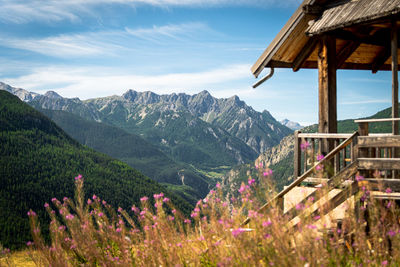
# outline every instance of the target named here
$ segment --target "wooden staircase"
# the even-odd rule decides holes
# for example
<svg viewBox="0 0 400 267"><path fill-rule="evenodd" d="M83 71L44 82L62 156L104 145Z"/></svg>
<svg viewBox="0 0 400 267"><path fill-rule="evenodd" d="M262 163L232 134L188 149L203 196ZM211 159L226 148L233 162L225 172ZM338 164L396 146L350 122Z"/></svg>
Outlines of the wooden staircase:
<svg viewBox="0 0 400 267"><path fill-rule="evenodd" d="M278 206L282 211L282 215L289 219L286 229L296 228L301 220L307 217L324 216L353 196L357 194L362 186L368 186L372 197L376 199L400 199L400 158L399 154L400 144L400 135L372 135L362 136L359 131L352 134L302 134L296 131L295 157L294 161L295 167L295 180L259 209L258 212L262 212L274 206ZM289 196L292 191L300 186L315 189L294 206L285 206L285 198ZM316 159L316 151L320 150L324 141L334 143L335 147L324 157L318 161ZM240 226L245 226L251 221L248 217ZM306 205L307 201L312 198L314 203ZM307 207L299 210L298 205ZM328 174L327 177L323 177L322 173ZM317 171L326 168L325 172ZM308 148L302 150L300 146ZM319 149L315 148L319 143ZM391 191L387 192L388 187ZM356 196L355 201L359 200Z"/></svg>

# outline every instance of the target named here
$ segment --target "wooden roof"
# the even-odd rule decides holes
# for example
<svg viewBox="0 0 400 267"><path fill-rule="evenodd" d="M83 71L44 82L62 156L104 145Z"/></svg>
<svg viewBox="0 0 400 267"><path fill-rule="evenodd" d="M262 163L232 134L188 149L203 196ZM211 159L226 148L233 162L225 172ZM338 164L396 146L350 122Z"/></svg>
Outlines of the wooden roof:
<svg viewBox="0 0 400 267"><path fill-rule="evenodd" d="M400 12L400 0L360 0L356 1L350 1L327 9L323 12L322 16L313 22L306 31L306 34L310 36L333 30L365 22L392 16Z"/></svg>
<svg viewBox="0 0 400 267"><path fill-rule="evenodd" d="M317 68L317 60L318 40L325 34L334 36L336 40L337 69L360 69L376 71L391 69L390 50L390 30L392 20L399 22L400 6L400 0L332 0L328 1L322 0L304 0L289 20L260 57L251 69L256 78L265 67L291 68L295 71L301 68Z"/></svg>

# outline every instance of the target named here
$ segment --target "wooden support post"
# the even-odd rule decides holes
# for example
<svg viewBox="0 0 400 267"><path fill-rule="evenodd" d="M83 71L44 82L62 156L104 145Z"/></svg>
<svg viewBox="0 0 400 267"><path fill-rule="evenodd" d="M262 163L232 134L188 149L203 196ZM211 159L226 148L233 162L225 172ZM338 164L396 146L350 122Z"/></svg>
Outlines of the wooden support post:
<svg viewBox="0 0 400 267"><path fill-rule="evenodd" d="M337 133L337 102L336 89L337 85L336 78L336 40L330 36L324 36L320 44L318 54L319 89L319 133ZM333 149L333 142L327 142L322 145L322 153L326 154Z"/></svg>
<svg viewBox="0 0 400 267"><path fill-rule="evenodd" d="M293 141L295 142L294 147L294 172L293 176L295 181L300 175L301 167L301 153L300 144L298 136L300 132L301 131L296 130L294 136L295 140Z"/></svg>
<svg viewBox="0 0 400 267"><path fill-rule="evenodd" d="M397 25L396 21L392 21L391 38L391 47L392 65L391 63L392 69L392 118L398 118L399 116L399 111L398 107L399 105L398 90L399 86L398 79L398 40ZM398 121L393 121L392 124L392 131L393 135L398 135L399 133L399 125Z"/></svg>
<svg viewBox="0 0 400 267"><path fill-rule="evenodd" d="M322 36L318 51L318 63L319 85L319 133L337 133L337 102L336 89L337 85L336 76L336 40L331 36ZM333 140L325 139L321 145L321 151L323 155L327 155L330 151L334 149L334 145ZM329 162L332 167L335 164L333 159Z"/></svg>
<svg viewBox="0 0 400 267"><path fill-rule="evenodd" d="M368 122L359 122L358 125L358 130L359 136L368 136L369 133L369 129ZM359 148L357 154L357 158L364 158L368 157L369 151L368 153L368 148ZM361 175L365 177L369 176L369 173L365 171L360 171L360 175Z"/></svg>

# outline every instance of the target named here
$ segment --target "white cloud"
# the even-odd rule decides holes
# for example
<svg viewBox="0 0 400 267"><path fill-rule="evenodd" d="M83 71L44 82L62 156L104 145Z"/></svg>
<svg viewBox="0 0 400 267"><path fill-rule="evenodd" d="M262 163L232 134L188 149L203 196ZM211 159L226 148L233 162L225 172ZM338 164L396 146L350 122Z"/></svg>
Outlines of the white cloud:
<svg viewBox="0 0 400 267"><path fill-rule="evenodd" d="M0 21L20 24L34 21L55 22L66 20L73 22L80 21L81 15L90 16L97 16L92 7L102 5L110 5L115 4L126 5L135 8L140 5L150 5L162 8L185 7L209 7L232 6L254 6L258 7L287 6L299 5L301 0L288 0L284 1L278 0L44 0L0 0Z"/></svg>
<svg viewBox="0 0 400 267"><path fill-rule="evenodd" d="M77 97L84 99L115 94L119 95L129 89L134 89L140 91L150 90L160 94L176 92L196 93L202 90L208 90L213 93L218 91L213 89L222 87L226 87L226 84L232 84L243 79L249 78L250 74L249 69L251 65L245 64L231 65L220 68L194 73L178 73L159 75L126 75L114 74L112 70L104 68L87 68L55 67L35 69L31 74L15 78L5 78L3 81L13 86L19 87L34 91L39 93L43 93L48 90L53 90L65 97ZM238 89L235 94L241 95ZM233 94L223 96L228 98Z"/></svg>

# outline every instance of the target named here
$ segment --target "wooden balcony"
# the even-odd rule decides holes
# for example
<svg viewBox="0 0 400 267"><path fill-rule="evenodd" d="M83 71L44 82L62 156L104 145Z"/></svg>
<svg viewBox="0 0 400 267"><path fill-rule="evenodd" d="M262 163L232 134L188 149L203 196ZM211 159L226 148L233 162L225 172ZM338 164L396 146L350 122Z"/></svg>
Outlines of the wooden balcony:
<svg viewBox="0 0 400 267"><path fill-rule="evenodd" d="M400 135L393 135L392 133L374 134L369 134L368 127L369 123L390 122L398 122L400 119L397 118L393 119L356 120L359 126L359 130L352 134L332 134L310 133L302 133L297 130L295 134L294 167L294 178L302 177L301 176L316 165L319 161L325 157L321 151L323 151L322 147L327 146L334 147L335 154L322 166L316 168L317 171L324 168L324 174L327 178L335 176L352 163L356 161L359 173L367 178L400 178L400 157L399 153L400 149ZM309 177L306 182L317 182L316 178L323 178L321 177Z"/></svg>

